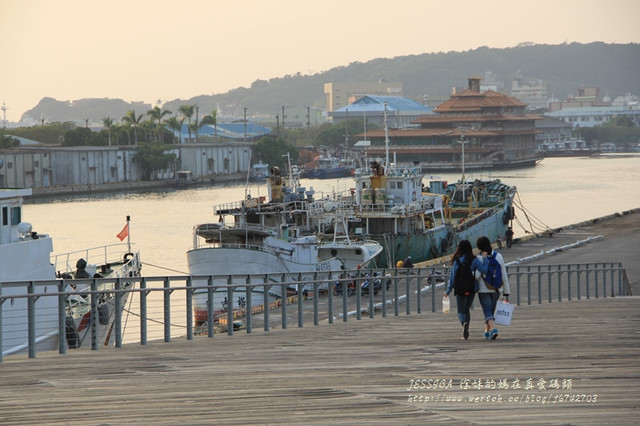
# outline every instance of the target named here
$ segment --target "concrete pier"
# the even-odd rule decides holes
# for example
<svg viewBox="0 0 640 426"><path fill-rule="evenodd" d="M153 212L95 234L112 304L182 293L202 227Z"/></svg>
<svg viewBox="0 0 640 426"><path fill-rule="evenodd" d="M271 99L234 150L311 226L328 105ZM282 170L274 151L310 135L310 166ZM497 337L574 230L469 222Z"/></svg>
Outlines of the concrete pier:
<svg viewBox="0 0 640 426"><path fill-rule="evenodd" d="M0 367L0 422L8 424L284 424L443 424L637 424L640 411L640 296L577 300L517 306L511 327L500 327L498 340L484 340L480 309L473 310L469 340L461 340L461 328L454 314L430 313L382 317L268 331L254 330L253 334L198 336L193 340L175 339L169 343L155 342L94 351L71 351L66 355L43 353L33 360L23 356L6 357ZM614 219L570 227L547 237L517 241L512 249L501 249L508 262L550 250L535 261L542 264L619 261L625 266L633 294L640 294L638 269L640 214L628 214ZM590 234L603 237L568 249L552 250L582 240Z"/></svg>

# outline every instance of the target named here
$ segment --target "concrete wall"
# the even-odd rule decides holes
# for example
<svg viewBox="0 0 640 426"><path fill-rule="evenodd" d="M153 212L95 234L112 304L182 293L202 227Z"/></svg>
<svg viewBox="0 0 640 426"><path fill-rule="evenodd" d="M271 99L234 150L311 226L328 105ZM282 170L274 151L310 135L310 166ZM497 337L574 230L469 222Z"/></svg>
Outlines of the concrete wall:
<svg viewBox="0 0 640 426"><path fill-rule="evenodd" d="M136 147L30 147L7 150L0 152L0 187L27 188L41 188L78 185L101 185L137 181L141 180L142 170L133 159L136 153ZM171 165L167 170L160 170L153 174L154 179L174 179L176 170L191 170L193 178L203 178L219 175L248 172L252 143L233 143L228 145L216 145L206 144L174 146L167 151L176 154L176 164Z"/></svg>

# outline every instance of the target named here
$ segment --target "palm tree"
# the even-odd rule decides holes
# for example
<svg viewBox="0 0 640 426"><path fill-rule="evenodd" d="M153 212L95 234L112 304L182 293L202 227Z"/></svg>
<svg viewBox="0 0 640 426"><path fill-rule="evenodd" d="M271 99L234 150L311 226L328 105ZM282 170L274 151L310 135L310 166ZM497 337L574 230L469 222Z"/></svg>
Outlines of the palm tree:
<svg viewBox="0 0 640 426"><path fill-rule="evenodd" d="M183 105L178 108L179 112L183 114L183 116L187 118L188 120L189 141L190 139L191 141L191 132L192 128L191 123L191 117L193 116L195 107L194 105Z"/></svg>
<svg viewBox="0 0 640 426"><path fill-rule="evenodd" d="M138 144L137 131L137 127L139 123L143 116L138 116L136 119L136 115L134 110L128 110L125 116L122 118L125 123L130 125L133 126L134 132L134 142L136 146Z"/></svg>
<svg viewBox="0 0 640 426"><path fill-rule="evenodd" d="M183 127L184 118L179 119L176 117L171 117L166 120L165 119L165 124L172 130L175 132L178 132L180 140L179 139L180 145L182 142L181 135L182 125ZM175 143L175 133L173 133L173 139Z"/></svg>
<svg viewBox="0 0 640 426"><path fill-rule="evenodd" d="M162 140L161 134L162 130L162 125L161 121L164 116L172 114L172 112L168 110L162 110L160 106L157 105L147 112L147 115L153 120L157 120L158 132L157 140L160 141Z"/></svg>
<svg viewBox="0 0 640 426"><path fill-rule="evenodd" d="M107 117L102 119L103 126L107 129L108 133L108 144L109 148L112 145L111 140L111 133L113 128L114 122L112 118L111 117Z"/></svg>
<svg viewBox="0 0 640 426"><path fill-rule="evenodd" d="M212 115L205 115L202 119L200 126L199 125L200 128L205 125L212 125L214 128L214 136L216 143L217 141L217 110L213 110L211 114Z"/></svg>

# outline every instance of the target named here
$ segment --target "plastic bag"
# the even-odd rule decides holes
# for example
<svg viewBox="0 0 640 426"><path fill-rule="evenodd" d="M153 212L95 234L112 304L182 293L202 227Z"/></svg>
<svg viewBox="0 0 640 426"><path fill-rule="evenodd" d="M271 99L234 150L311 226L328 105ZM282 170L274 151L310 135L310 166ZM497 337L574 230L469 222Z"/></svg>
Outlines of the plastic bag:
<svg viewBox="0 0 640 426"><path fill-rule="evenodd" d="M450 299L448 296L444 295L443 297L442 304L442 311L444 314L448 314L450 310Z"/></svg>

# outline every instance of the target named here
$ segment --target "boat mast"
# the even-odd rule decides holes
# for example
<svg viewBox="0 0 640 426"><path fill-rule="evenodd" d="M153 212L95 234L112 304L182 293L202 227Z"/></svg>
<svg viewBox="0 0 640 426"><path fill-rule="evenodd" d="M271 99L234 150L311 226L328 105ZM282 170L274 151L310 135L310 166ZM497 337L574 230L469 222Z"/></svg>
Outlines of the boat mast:
<svg viewBox="0 0 640 426"><path fill-rule="evenodd" d="M126 216L127 228L127 253L131 253L131 241L130 220L130 216L128 215Z"/></svg>
<svg viewBox="0 0 640 426"><path fill-rule="evenodd" d="M388 171L389 165L389 140L388 135L387 114L387 102L384 102L384 119L385 141L385 150L386 160L385 169L387 169Z"/></svg>

